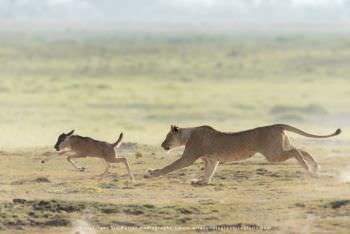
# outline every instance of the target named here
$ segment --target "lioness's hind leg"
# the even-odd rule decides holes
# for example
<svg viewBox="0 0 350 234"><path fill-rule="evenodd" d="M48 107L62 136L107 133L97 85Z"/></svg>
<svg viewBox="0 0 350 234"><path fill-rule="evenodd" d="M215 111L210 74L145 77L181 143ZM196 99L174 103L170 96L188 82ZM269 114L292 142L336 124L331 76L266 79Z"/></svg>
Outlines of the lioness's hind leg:
<svg viewBox="0 0 350 234"><path fill-rule="evenodd" d="M287 158L287 159L292 157L296 158L299 163L302 167L308 171L313 173L312 168L311 170L310 166L306 160L303 154L297 149L290 149L292 150L284 151L282 152L281 156Z"/></svg>
<svg viewBox="0 0 350 234"><path fill-rule="evenodd" d="M315 173L320 169L320 167L316 160L307 152L303 150L298 149L300 150L299 151L303 154L304 158L307 162L312 168L312 172Z"/></svg>
<svg viewBox="0 0 350 234"><path fill-rule="evenodd" d="M280 162L285 161L291 158L296 158L299 163L303 168L312 173L314 173L312 169L304 155L304 154L297 149L295 148L291 148L293 149L283 151L278 154L264 154L266 158L269 162Z"/></svg>

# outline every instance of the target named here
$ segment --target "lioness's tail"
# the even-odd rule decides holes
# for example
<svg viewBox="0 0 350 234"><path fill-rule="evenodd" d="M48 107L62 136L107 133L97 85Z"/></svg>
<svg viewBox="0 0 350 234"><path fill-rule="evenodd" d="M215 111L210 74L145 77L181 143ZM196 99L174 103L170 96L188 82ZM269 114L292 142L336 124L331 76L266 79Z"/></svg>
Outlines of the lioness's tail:
<svg viewBox="0 0 350 234"><path fill-rule="evenodd" d="M284 130L293 132L306 137L317 138L326 138L338 135L341 133L341 129L337 129L334 133L327 135L316 135L308 133L296 128L289 125L282 124L278 124L273 126L281 127Z"/></svg>
<svg viewBox="0 0 350 234"><path fill-rule="evenodd" d="M119 146L121 142L123 137L123 133L121 132L119 137L117 141L111 145L115 148L118 147L119 147Z"/></svg>

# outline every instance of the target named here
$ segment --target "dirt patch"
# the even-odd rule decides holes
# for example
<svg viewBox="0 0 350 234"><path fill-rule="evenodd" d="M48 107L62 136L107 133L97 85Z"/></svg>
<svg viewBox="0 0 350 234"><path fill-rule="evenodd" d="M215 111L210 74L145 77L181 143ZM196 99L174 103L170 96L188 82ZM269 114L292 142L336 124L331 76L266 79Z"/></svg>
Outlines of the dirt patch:
<svg viewBox="0 0 350 234"><path fill-rule="evenodd" d="M350 215L350 200L348 199L343 199L341 200L327 200L329 201L322 200L314 201L307 203L302 203L302 205L295 205L300 208L306 209L308 214L313 214L322 218L326 218L345 217L349 217Z"/></svg>
<svg viewBox="0 0 350 234"><path fill-rule="evenodd" d="M114 225L126 225L131 226L154 225L160 226L165 225L183 224L198 218L203 218L217 212L213 209L208 208L208 206L202 207L202 205L197 207L191 206L176 205L159 207L152 204L120 204L93 202L52 200L28 200L20 198L16 198L11 202L0 204L0 226L5 229L22 229L26 227L63 227L72 225L71 221L82 215L92 217L87 220L90 224L106 227L111 227Z"/></svg>
<svg viewBox="0 0 350 234"><path fill-rule="evenodd" d="M55 213L66 212L68 213L81 211L86 208L84 204L73 204L65 202L53 200L48 201L42 200L40 201L36 201L30 202L30 204L33 210L42 211L47 211Z"/></svg>
<svg viewBox="0 0 350 234"><path fill-rule="evenodd" d="M263 168L259 168L254 171L255 170L223 170L222 173L217 175L216 177L221 179L224 180L233 180L240 183L244 182L248 180L258 180L262 177L270 177L279 178L282 180L290 180L299 179L303 177L304 175L302 172L298 171L286 171L288 170L271 171L267 169Z"/></svg>
<svg viewBox="0 0 350 234"><path fill-rule="evenodd" d="M25 184L40 183L50 183L51 181L46 177L38 177L34 179L26 179L18 180L11 182L11 185L21 185Z"/></svg>
<svg viewBox="0 0 350 234"><path fill-rule="evenodd" d="M44 227L53 226L70 226L70 219L65 215L59 211L52 212L53 209L49 207L47 203L40 201L28 201L24 199L13 199L13 203L4 203L0 204L1 215L0 216L0 224L4 229L13 228L17 229L21 229L26 226ZM47 210L40 207L44 206L44 203ZM66 210L65 208L61 210Z"/></svg>
<svg viewBox="0 0 350 234"><path fill-rule="evenodd" d="M136 158L139 159L137 158L142 158L143 156L144 155L140 152L136 152L135 155Z"/></svg>
<svg viewBox="0 0 350 234"><path fill-rule="evenodd" d="M330 202L324 206L328 208L329 207L334 209L338 209L343 207L346 206L350 207L350 200L336 200L338 201L334 201Z"/></svg>
<svg viewBox="0 0 350 234"><path fill-rule="evenodd" d="M272 176L279 177L275 174L277 173L274 173L266 169L262 168L258 168L257 170L256 168L256 173L257 175L266 176Z"/></svg>
<svg viewBox="0 0 350 234"><path fill-rule="evenodd" d="M48 178L44 177L39 177L35 179L34 178L33 182L42 183L50 183L51 182Z"/></svg>

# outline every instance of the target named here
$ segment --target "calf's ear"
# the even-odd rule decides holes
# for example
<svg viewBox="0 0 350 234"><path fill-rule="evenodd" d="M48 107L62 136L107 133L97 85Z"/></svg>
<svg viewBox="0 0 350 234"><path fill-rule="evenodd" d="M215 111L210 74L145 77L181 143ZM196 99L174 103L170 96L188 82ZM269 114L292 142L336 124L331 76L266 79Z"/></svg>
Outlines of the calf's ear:
<svg viewBox="0 0 350 234"><path fill-rule="evenodd" d="M73 134L75 130L71 130L68 134L67 132L67 136L69 136Z"/></svg>

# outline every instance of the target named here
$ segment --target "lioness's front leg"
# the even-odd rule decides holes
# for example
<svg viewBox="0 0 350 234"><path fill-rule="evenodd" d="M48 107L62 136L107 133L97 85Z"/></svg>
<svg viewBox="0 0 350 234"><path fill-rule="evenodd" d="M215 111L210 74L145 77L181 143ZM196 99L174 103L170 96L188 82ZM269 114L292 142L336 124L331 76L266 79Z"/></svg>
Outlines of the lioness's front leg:
<svg viewBox="0 0 350 234"><path fill-rule="evenodd" d="M70 150L62 150L58 152L58 155L62 155L72 153L72 151Z"/></svg>
<svg viewBox="0 0 350 234"><path fill-rule="evenodd" d="M192 184L206 185L210 183L213 176L216 170L217 166L220 163L217 161L209 160L205 160L205 164L204 173L205 173L203 179L199 180L194 180L193 179Z"/></svg>
<svg viewBox="0 0 350 234"><path fill-rule="evenodd" d="M157 177L163 175L164 175L173 171L181 169L185 167L189 166L195 162L197 158L192 156L187 156L186 154L182 154L184 155L179 159L161 169L149 170L148 171L151 177Z"/></svg>

